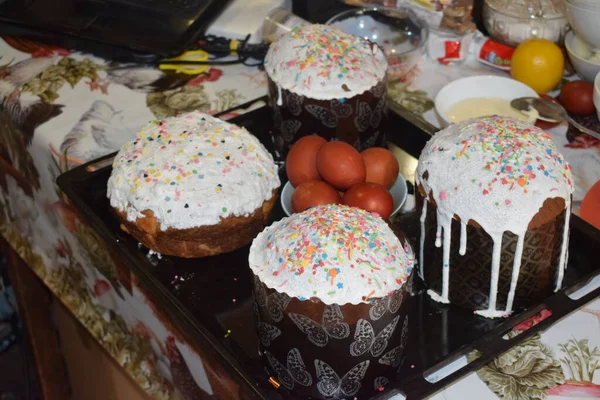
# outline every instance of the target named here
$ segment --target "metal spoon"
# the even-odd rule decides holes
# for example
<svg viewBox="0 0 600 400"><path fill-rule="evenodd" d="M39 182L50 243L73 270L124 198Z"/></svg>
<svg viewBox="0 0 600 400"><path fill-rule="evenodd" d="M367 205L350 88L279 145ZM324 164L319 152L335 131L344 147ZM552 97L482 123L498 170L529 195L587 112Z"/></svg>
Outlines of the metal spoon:
<svg viewBox="0 0 600 400"><path fill-rule="evenodd" d="M556 123L566 121L582 132L594 137L595 138L600 139L600 133L591 130L583 126L570 117L566 110L560 105L554 102L542 98L528 97L523 97L512 100L510 104L512 108L524 113L530 112L532 108L538 112L538 119L552 123Z"/></svg>

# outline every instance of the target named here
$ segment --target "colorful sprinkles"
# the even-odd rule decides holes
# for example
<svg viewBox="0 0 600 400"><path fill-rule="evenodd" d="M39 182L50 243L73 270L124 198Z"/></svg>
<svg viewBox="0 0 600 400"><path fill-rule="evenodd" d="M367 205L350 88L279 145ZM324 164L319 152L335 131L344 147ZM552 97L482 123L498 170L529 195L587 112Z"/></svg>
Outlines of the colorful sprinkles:
<svg viewBox="0 0 600 400"><path fill-rule="evenodd" d="M152 210L160 221L162 229L169 227L182 228L215 224L230 214L246 215L257 209L264 201L272 196L272 191L279 186L276 166L271 156L256 138L243 129L199 112L193 112L176 117L152 121L139 132L135 140L122 147L113 164L113 172L108 185L111 205L122 210L127 209L129 215L136 216L139 211Z"/></svg>
<svg viewBox="0 0 600 400"><path fill-rule="evenodd" d="M414 181L427 194L420 217L422 246L427 237L425 225L429 214L434 213L437 220L436 247L442 247L442 277L441 292L429 290L429 295L433 300L445 303L450 302L450 285L452 273L451 255L452 247L452 222L457 219L461 222L459 250L460 255L468 254L471 241L467 234L467 224L476 223L490 237L493 244L491 251L489 268L490 273L489 298L487 309L475 311L480 315L490 318L504 316L512 312L526 236L535 217L548 208L545 203L550 199L564 199L564 226L561 233L555 231L553 239L562 240L555 287L560 288L566 263L571 199L574 190L571 175L571 168L559 152L550 135L530 123L500 116L490 116L465 121L452 125L434 135L421 154ZM513 270L505 308L498 309L498 279L502 267L506 267L506 261ZM503 253L503 235L509 230L517 239L513 260L505 259ZM420 252L421 274L428 268L437 268L427 263L427 255ZM550 211L547 215L554 215L557 220L561 218L557 211Z"/></svg>
<svg viewBox="0 0 600 400"><path fill-rule="evenodd" d="M265 63L266 71L275 82L285 89L297 91L310 91L314 94L329 91L334 88L336 92L351 92L357 90L363 91L374 86L386 77L387 63L382 51L378 47L363 39L346 33L330 26L315 24L295 28L290 32L283 35L272 45L266 57ZM345 96L336 95L330 98L342 98L353 97L351 93Z"/></svg>
<svg viewBox="0 0 600 400"><path fill-rule="evenodd" d="M381 218L360 209L335 205L327 205L313 208L275 223L260 234L253 243L250 254L250 265L254 272L267 286L300 298L318 297L326 303L344 304L349 302L355 304L388 295L403 285L412 271L414 259L410 246L405 247Z"/></svg>
<svg viewBox="0 0 600 400"><path fill-rule="evenodd" d="M514 120L500 117L491 117L472 123L477 131L468 137L459 141L455 142L456 150L452 160L459 160L463 157L468 158L470 153L483 151L486 155L483 167L494 175L491 179L479 183L482 189L482 194L487 195L493 190L495 185L507 185L510 190L519 189L526 193L531 182L541 175L551 178L559 184L565 178L570 184L570 179L563 167L562 172L556 170L553 165L564 166L564 159L558 152L554 143L549 135L533 125L523 128L520 123ZM534 155L529 151L533 148L544 150L542 155ZM441 192L439 197L444 200L445 192ZM439 150L434 146L428 150L433 151ZM510 200L506 199L506 205L510 205ZM566 168L570 168L567 164Z"/></svg>
<svg viewBox="0 0 600 400"><path fill-rule="evenodd" d="M445 215L456 215L463 220L474 220L489 233L508 230L514 233L524 230L547 198L557 197L569 200L573 190L570 166L558 150L551 136L532 124L501 116L490 116L461 122L438 132L427 144L420 157L416 177L417 184L421 184L427 193L433 193L439 212ZM436 242L441 245L441 233L438 228Z"/></svg>

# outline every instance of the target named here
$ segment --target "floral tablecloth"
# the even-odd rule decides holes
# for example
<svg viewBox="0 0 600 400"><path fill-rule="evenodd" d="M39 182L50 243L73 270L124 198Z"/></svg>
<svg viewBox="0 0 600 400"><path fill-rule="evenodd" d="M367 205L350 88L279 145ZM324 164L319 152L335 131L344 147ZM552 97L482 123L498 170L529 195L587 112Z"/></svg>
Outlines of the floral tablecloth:
<svg viewBox="0 0 600 400"><path fill-rule="evenodd" d="M55 184L56 177L70 168L114 151L135 135L137 128L149 120L196 109L215 114L266 94L265 76L256 68L241 66L214 67L199 76L169 75L152 68L124 68L93 57L14 38L4 38L0 43L0 133L0 232L45 283L143 389L156 399L238 398L239 388L219 365L205 355L201 347L187 341L178 329L144 291L137 281L106 249L91 227L81 220L76 211ZM540 336L533 337L485 368L447 389L435 398L458 399L471 398L540 399L548 397L600 397L600 373L595 374L600 363L600 301L595 301L562 321ZM425 59L405 80L390 84L390 94L393 99L436 124L432 98L443 84L458 77L473 74L500 73L471 61L461 67L442 66ZM598 143L574 146L566 137L564 126L552 129L552 134L578 172L575 201L578 205L592 186L600 177Z"/></svg>
<svg viewBox="0 0 600 400"><path fill-rule="evenodd" d="M481 370L454 384L432 398L437 400L494 399L500 398L514 400L541 399L600 399L600 298L551 327L548 331L528 339ZM483 65L470 56L462 65L443 65L424 56L411 73L400 80L389 84L389 97L436 127L442 126L434 109L433 100L438 91L449 82L464 77L478 75L490 75L509 76L506 72ZM592 223L597 223L600 212L599 202L600 194L600 141L585 135L575 136L568 134L568 127L564 124L546 130L573 167L575 190L573 201L573 211ZM588 202L586 215L579 213L583 202ZM515 331L524 330L536 321L532 321L528 325L515 327ZM576 76L568 76L565 80L580 79ZM595 279L596 286L600 286L600 279ZM558 95L557 91L549 94Z"/></svg>

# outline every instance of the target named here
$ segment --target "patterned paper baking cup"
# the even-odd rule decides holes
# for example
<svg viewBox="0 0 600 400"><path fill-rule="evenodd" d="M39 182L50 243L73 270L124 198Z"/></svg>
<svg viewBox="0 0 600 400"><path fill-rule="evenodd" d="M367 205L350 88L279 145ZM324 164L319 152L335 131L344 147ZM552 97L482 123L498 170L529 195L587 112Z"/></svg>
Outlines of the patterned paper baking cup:
<svg viewBox="0 0 600 400"><path fill-rule="evenodd" d="M345 141L361 151L367 148L385 145L385 129L387 118L387 79L383 80L372 88L359 95L344 99L318 100L296 94L292 91L280 88L268 77L268 85L269 105L273 112L273 119L275 147L284 156L293 143L300 138L307 135L317 134L329 140L336 140Z"/></svg>
<svg viewBox="0 0 600 400"><path fill-rule="evenodd" d="M466 255L459 255L461 223L453 219L451 229L449 285L449 299L451 304L474 310L484 310L488 308L490 291L493 239L481 228L468 224L466 233L468 238ZM521 263L512 310L519 310L537 304L553 292L559 267L565 219L565 210L550 222L528 230L525 236ZM437 225L437 217L434 205L430 204L425 223L424 256L423 269L426 283L433 292L442 293L443 248L435 246ZM502 237L501 256L496 309L503 310L506 306L512 278L514 257L518 237L510 232L505 232Z"/></svg>
<svg viewBox="0 0 600 400"><path fill-rule="evenodd" d="M302 301L269 288L253 275L255 308L261 353L272 382L295 396L318 399L359 398L369 398L391 381L404 361L404 351L408 338L408 306L409 296L406 285L386 297L374 299L369 303L339 305L335 304L327 305L316 298Z"/></svg>

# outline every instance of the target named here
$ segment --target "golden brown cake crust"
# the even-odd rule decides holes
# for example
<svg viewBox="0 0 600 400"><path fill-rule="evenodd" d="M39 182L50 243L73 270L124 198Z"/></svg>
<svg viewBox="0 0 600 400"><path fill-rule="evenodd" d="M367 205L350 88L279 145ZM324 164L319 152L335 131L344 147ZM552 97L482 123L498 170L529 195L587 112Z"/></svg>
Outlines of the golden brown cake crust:
<svg viewBox="0 0 600 400"><path fill-rule="evenodd" d="M219 224L185 229L173 229L161 230L159 221L155 218L153 212L149 210L141 211L146 216L135 221L128 221L126 212L114 209L122 222L121 229L130 234L137 240L150 249L162 254L186 258L196 258L210 256L234 251L250 243L254 238L264 227L275 204L277 198L278 190L274 190L272 197L264 202L262 206L249 216L232 216L222 219Z"/></svg>

